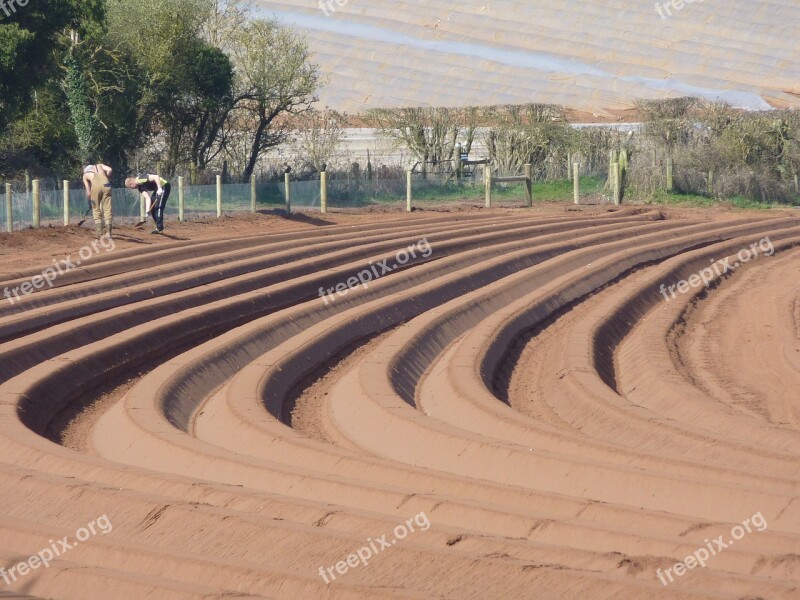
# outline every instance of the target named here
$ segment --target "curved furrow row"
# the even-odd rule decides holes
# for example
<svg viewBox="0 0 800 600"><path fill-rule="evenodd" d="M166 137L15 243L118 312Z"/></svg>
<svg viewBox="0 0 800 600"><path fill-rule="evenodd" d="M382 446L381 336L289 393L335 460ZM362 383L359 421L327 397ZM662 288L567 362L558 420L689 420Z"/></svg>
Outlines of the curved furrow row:
<svg viewBox="0 0 800 600"><path fill-rule="evenodd" d="M793 560L799 537L796 407L789 392L770 398L766 386L746 388L758 401L758 410L738 402L730 352L685 334L687 324L715 319L734 332L723 302L745 311L744 292L760 284L774 290L797 258L800 218L731 218L709 221L663 220L659 214L628 210L567 219L519 213L436 217L162 247L164 252L111 254L13 307L0 308L0 503L0 560L11 565L56 536L106 513L115 523L111 534L85 542L12 590L30 594L88 600L114 598L532 598L543 588L562 598L793 598L800 584ZM758 321L778 330L751 373L769 368L775 377L797 377L796 292L788 291ZM710 282L710 288L663 302L658 286L680 280L768 234L777 256ZM770 524L667 588L661 573L757 510ZM413 522L417 514L417 531L341 571L350 553ZM85 435L82 453L55 444L69 421ZM358 273L394 261L396 266L364 283ZM528 388L514 383L532 356ZM22 281L26 273L4 274L2 281ZM317 425L303 427L299 413Z"/></svg>
<svg viewBox="0 0 800 600"><path fill-rule="evenodd" d="M704 393L703 398L713 400L705 404L719 411L721 403L730 412L746 420L749 426L780 434L776 429L800 430L800 406L796 390L800 381L800 353L793 315L800 294L796 274L798 254L796 250L780 252L778 256L733 278L706 300L693 295L665 310L658 320L647 321L648 329L635 330L634 334L649 336L664 332L664 339L678 343L660 344L653 351L653 359L667 358L662 367L663 377L670 370L678 370L693 385ZM720 329L741 353L735 357L711 335L710 329ZM679 337L673 336L677 329L686 334ZM664 326L671 315L674 321ZM746 314L748 319L736 318Z"/></svg>
<svg viewBox="0 0 800 600"><path fill-rule="evenodd" d="M625 387L636 378L647 387L657 387L642 406L634 398L621 400L619 395L600 383L617 385L614 373L614 350L633 325L647 313L648 308L658 311L665 302L658 292L659 282L679 280L705 267L710 260L746 246L754 240L751 236L696 252L684 266L665 263L664 270L647 277L633 290L620 289L611 292L604 302L595 303L572 329L566 342L570 350L565 367L570 370L564 385L596 391L578 396L587 400L590 404L562 403L559 412L585 434L612 440L619 445L630 445L679 457L692 458L712 464L726 464L732 467L750 462L755 466L770 467L797 479L798 438L793 433L767 429L725 415L724 410L703 416L702 402L693 390L681 385L672 378L653 377L650 369L643 367L627 372ZM798 230L792 228L771 233L773 240L787 250L797 244ZM585 416L594 412L591 406L602 407L603 420L586 421ZM627 352L619 358L628 361L632 353ZM649 404L660 406L655 410L647 409ZM774 459L786 463L781 468Z"/></svg>
<svg viewBox="0 0 800 600"><path fill-rule="evenodd" d="M139 407L136 412L137 418L139 418L139 415L145 414L139 409L147 410L145 406L139 405ZM113 427L109 429L111 430L117 431L119 430L119 426L117 423L117 427ZM240 346L245 345L240 343L238 344L230 344L233 345ZM163 383L159 386L163 388L166 387ZM286 369L286 372L291 372L291 369ZM361 334L356 334L359 335L363 335L363 333ZM219 356L215 356L216 359Z"/></svg>

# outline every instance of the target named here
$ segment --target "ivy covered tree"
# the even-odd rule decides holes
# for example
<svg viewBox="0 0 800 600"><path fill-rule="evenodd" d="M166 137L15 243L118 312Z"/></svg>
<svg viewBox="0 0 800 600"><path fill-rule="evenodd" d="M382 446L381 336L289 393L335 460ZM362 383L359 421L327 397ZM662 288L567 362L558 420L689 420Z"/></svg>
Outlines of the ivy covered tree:
<svg viewBox="0 0 800 600"><path fill-rule="evenodd" d="M66 53L64 64L66 71L64 86L72 121L74 125L79 151L79 161L86 162L92 160L97 150L97 135L98 125L97 120L91 109L91 105L86 77L81 63L76 56L75 48L71 47Z"/></svg>

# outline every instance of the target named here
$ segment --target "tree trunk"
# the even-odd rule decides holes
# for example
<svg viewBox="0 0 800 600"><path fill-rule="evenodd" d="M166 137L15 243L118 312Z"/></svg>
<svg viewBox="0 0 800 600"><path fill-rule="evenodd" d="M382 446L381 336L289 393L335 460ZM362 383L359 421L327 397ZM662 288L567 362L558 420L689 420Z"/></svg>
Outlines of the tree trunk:
<svg viewBox="0 0 800 600"><path fill-rule="evenodd" d="M246 167L243 173L243 180L248 182L253 173L259 157L261 149L261 145L264 133L268 124L268 121L262 117L259 121L259 125L254 135L253 141Z"/></svg>

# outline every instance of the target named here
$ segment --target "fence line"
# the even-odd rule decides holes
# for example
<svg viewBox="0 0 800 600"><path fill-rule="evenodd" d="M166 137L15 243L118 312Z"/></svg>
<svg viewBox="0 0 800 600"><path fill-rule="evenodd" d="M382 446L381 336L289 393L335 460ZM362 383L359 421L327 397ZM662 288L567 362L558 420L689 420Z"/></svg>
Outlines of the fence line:
<svg viewBox="0 0 800 600"><path fill-rule="evenodd" d="M318 180L292 180L289 173L285 173L283 182L260 183L254 178L247 184L223 184L220 176L213 185L187 185L183 177L177 177L177 194L171 197L165 209L165 216L181 220L217 216L227 213L278 210L287 214L298 208L318 210L324 214L330 208L359 208L374 205L396 206L409 212L417 205L446 202L464 202L492 206L493 199L516 202L522 196L529 207L534 199L534 182L537 187L536 200L569 200L571 194L576 204L590 195L598 196L606 188L617 188L613 162L609 166L609 177L602 175L595 177L582 173L578 162L569 169L573 177L570 188L561 189L558 182L535 181L530 164L524 167L524 174L493 178L488 165L484 164L484 173L473 173L468 177L439 177L407 171L402 179L367 179L337 178L323 171ZM62 182L59 190L55 181L46 190L39 180L34 180L22 190L15 191L10 183L5 184L4 210L0 211L0 230L10 231L27 227L74 223L89 216L90 208L83 189L69 189L69 181ZM144 202L138 191L115 187L112 192L112 209L116 222L137 222L145 219ZM537 195L548 186L553 187L541 198ZM614 189L613 198L619 193Z"/></svg>

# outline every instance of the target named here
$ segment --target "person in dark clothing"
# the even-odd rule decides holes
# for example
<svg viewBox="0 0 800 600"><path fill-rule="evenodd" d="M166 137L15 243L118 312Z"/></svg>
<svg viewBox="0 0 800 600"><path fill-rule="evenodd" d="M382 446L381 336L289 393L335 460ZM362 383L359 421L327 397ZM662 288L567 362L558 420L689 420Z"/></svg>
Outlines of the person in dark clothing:
<svg viewBox="0 0 800 600"><path fill-rule="evenodd" d="M155 225L155 229L150 233L159 234L163 233L163 223L164 209L170 194L171 188L170 182L158 175L152 174L148 174L135 177L127 178L125 184L127 188L138 190L146 200L146 213L152 215Z"/></svg>

